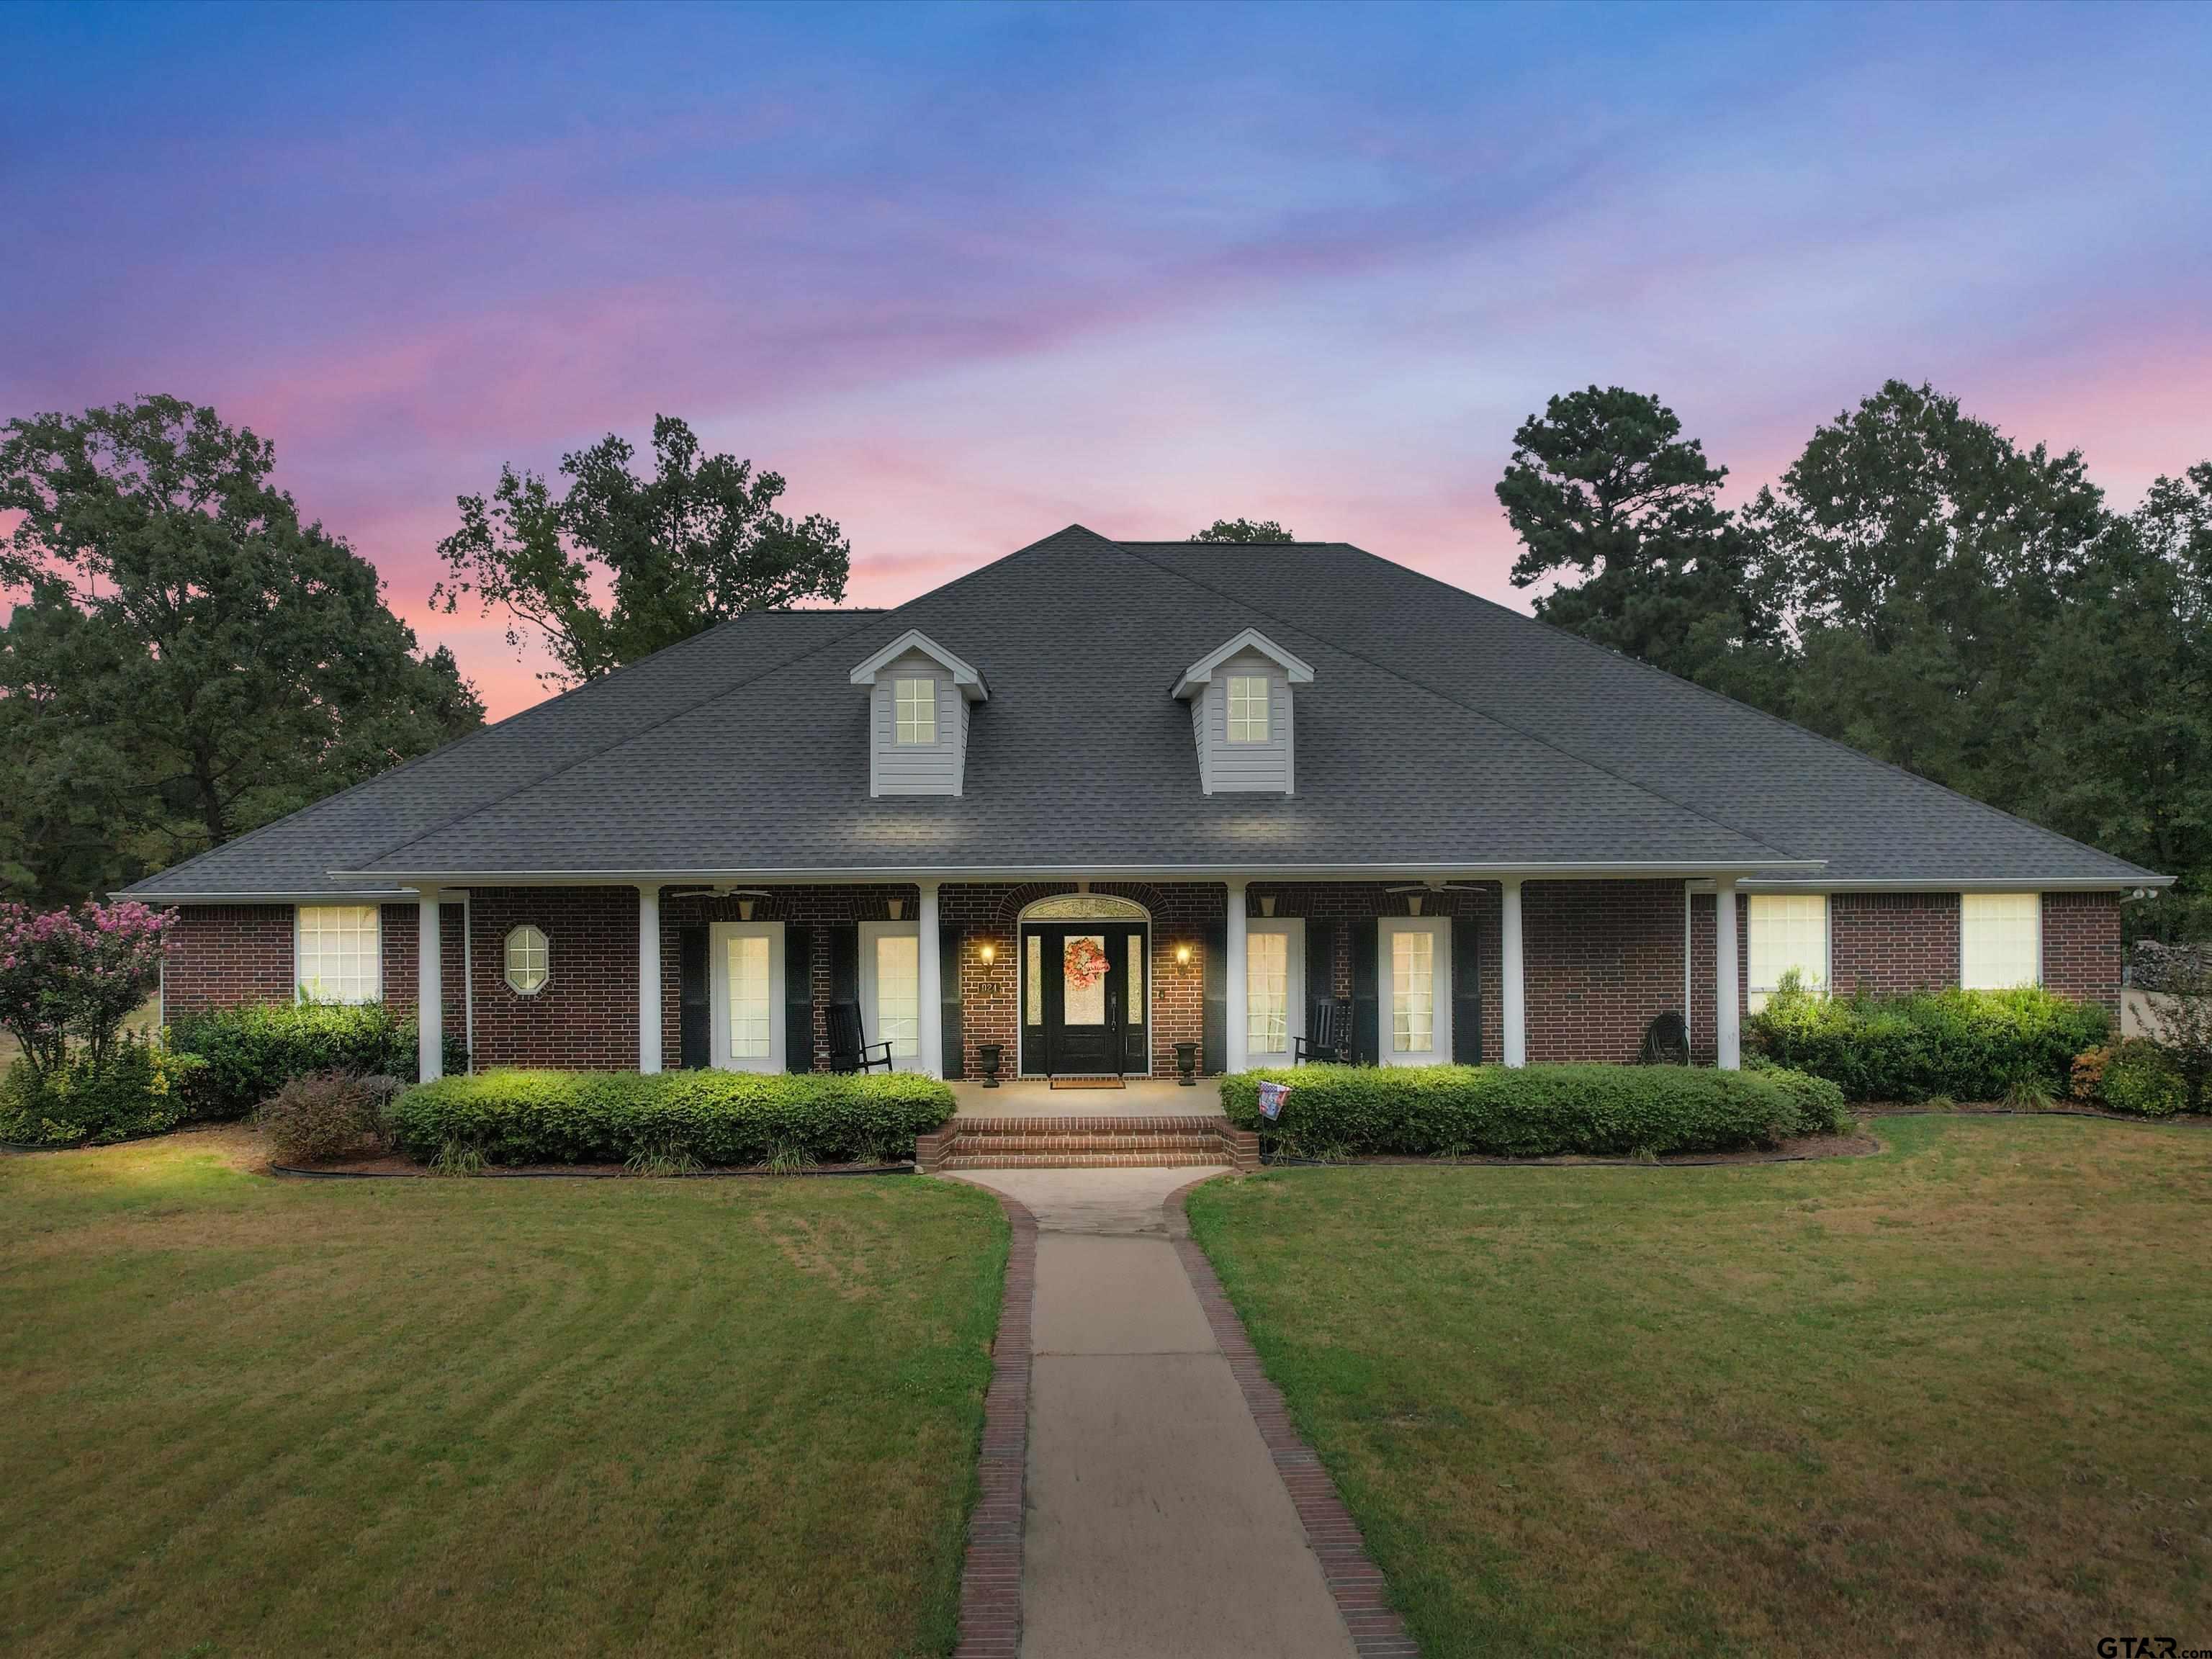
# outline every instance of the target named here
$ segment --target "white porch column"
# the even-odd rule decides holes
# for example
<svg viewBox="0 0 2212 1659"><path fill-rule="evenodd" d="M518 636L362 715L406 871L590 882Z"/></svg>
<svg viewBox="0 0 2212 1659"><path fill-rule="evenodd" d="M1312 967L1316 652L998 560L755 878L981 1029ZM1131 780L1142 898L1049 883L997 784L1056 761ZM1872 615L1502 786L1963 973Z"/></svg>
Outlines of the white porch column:
<svg viewBox="0 0 2212 1659"><path fill-rule="evenodd" d="M1227 884L1225 946L1226 1010L1223 1069L1228 1073L1240 1073L1247 1069L1249 1001L1247 957L1248 945L1247 884L1241 880Z"/></svg>
<svg viewBox="0 0 2212 1659"><path fill-rule="evenodd" d="M442 1076L442 954L440 921L441 894L435 887L417 890L418 917L417 1007L418 1021L418 1079L423 1082L434 1081Z"/></svg>
<svg viewBox="0 0 2212 1659"><path fill-rule="evenodd" d="M943 1051L943 1018L939 932L939 884L934 881L919 882L917 989L919 1036L918 1068L926 1076L942 1078L945 1073L945 1057Z"/></svg>
<svg viewBox="0 0 2212 1659"><path fill-rule="evenodd" d="M1501 974L1501 1006L1503 1060L1505 1066L1517 1068L1527 1064L1527 1032L1521 880L1510 879L1502 882Z"/></svg>
<svg viewBox="0 0 2212 1659"><path fill-rule="evenodd" d="M1717 1066L1733 1071L1741 1068L1741 1028L1739 1002L1739 963L1736 891L1733 879L1723 876L1716 882L1717 909L1716 970L1717 1012L1716 1024Z"/></svg>
<svg viewBox="0 0 2212 1659"><path fill-rule="evenodd" d="M659 888L658 884L639 884L639 921L638 950L640 997L638 1047L640 1072L648 1075L663 1070L662 1012L663 1008L662 961L659 916Z"/></svg>

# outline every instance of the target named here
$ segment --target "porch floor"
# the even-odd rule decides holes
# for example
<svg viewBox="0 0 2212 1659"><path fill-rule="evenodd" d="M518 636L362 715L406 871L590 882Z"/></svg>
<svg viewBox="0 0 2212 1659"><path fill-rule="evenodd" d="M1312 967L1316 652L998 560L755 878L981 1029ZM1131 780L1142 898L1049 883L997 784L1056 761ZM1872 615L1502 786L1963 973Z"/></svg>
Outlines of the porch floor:
<svg viewBox="0 0 2212 1659"><path fill-rule="evenodd" d="M960 1115L977 1117L1214 1115L1220 1110L1218 1079L1200 1078L1193 1087L1184 1088L1172 1079L1131 1078L1121 1089L1052 1089L1045 1080L1036 1079L1009 1080L992 1089L974 1079L952 1082Z"/></svg>

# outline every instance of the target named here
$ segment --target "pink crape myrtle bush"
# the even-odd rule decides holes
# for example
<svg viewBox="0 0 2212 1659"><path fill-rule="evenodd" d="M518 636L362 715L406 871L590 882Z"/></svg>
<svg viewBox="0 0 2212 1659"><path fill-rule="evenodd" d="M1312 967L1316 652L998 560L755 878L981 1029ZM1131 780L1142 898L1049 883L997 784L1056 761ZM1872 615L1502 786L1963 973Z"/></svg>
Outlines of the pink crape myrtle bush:
<svg viewBox="0 0 2212 1659"><path fill-rule="evenodd" d="M104 1070L125 1019L156 987L161 971L161 936L174 915L127 901L108 905L88 902L76 909L36 913L18 903L0 903L0 1025L15 1036L34 1076L52 1076L68 1066L71 1043L77 1046L79 1065L94 1074Z"/></svg>

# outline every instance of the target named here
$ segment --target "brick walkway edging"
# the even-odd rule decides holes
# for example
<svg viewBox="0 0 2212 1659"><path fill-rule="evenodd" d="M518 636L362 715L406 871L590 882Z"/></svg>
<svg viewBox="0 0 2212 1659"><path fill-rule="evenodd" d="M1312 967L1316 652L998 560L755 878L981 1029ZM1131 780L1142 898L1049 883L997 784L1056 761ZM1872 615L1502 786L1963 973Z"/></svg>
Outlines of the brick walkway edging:
<svg viewBox="0 0 2212 1659"><path fill-rule="evenodd" d="M1323 1572L1324 1579L1362 1659L1393 1659L1419 1654L1400 1615L1389 1605L1386 1583L1364 1548L1363 1539L1318 1457L1293 1427L1281 1395L1265 1373L1238 1315L1227 1297L1207 1257L1191 1236L1184 1201L1201 1177L1170 1193L1163 1205L1171 1241L1292 1504Z"/></svg>
<svg viewBox="0 0 2212 1659"><path fill-rule="evenodd" d="M969 1519L960 1591L959 1633L954 1659L1018 1659L1021 1639L1025 1486L1037 1224L1027 1206L1002 1193L995 1193L1012 1228L1000 1319L993 1346L993 1370L987 1393L979 1470L980 1496Z"/></svg>

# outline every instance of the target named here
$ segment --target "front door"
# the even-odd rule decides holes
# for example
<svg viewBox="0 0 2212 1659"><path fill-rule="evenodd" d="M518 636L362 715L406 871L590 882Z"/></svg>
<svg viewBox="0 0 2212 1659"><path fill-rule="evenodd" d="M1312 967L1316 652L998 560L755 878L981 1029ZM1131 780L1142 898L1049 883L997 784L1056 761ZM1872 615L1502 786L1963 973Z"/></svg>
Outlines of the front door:
<svg viewBox="0 0 2212 1659"><path fill-rule="evenodd" d="M1023 941L1025 1000L1021 1069L1030 1074L1105 1075L1124 1072L1132 1046L1143 1042L1145 1006L1141 978L1145 967L1146 931L1140 927L1110 921L1036 924L1025 929Z"/></svg>

